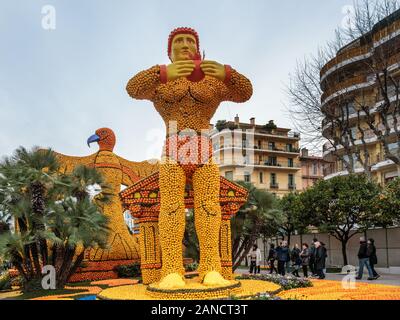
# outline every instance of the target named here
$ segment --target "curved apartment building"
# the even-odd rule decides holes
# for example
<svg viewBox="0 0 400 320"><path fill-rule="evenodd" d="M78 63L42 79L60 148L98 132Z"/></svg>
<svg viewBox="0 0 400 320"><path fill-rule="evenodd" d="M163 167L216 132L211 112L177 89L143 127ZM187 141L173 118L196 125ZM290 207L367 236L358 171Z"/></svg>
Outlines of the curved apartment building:
<svg viewBox="0 0 400 320"><path fill-rule="evenodd" d="M387 84L385 94L382 93L382 74L378 80L379 70L388 72L386 79L390 78L399 84L400 74L400 9L375 25L370 33L354 41L341 49L336 56L323 67L320 72L320 83L323 93L321 98L322 108L325 118L322 124L322 135L331 141L335 141L334 137L348 135L347 144L327 142L323 147L323 159L332 163L325 167L324 175L326 180L338 175L349 174L344 162L351 157L355 160L354 172L362 172L366 169L358 160L353 150L360 149L367 147L369 156L368 165L373 175L381 184L399 175L394 161L387 159L383 146L378 140L375 134L366 121L366 114L361 106L367 106L367 111L378 126L383 126L382 115L379 111L384 102L385 97L389 96L391 103L399 103L399 90L390 80ZM396 122L395 115L389 115L387 121L393 132L390 136L389 149L400 154L398 146L399 137L393 128ZM400 122L400 117L397 113L398 129ZM364 159L364 153L360 152L362 159Z"/></svg>

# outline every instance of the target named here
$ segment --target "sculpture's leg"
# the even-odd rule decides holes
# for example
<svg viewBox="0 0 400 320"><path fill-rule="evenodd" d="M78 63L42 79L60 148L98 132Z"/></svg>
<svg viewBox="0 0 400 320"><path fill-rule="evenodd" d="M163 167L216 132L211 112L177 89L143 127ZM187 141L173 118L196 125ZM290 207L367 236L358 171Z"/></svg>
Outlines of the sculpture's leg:
<svg viewBox="0 0 400 320"><path fill-rule="evenodd" d="M197 169L193 176L194 201L195 215L195 226L197 235L199 240L200 254L199 275L202 280L204 276L203 283L207 285L225 285L230 283L222 278L221 273L221 266L219 250L219 238L221 219L221 210L219 202L220 176L217 165L210 163Z"/></svg>
<svg viewBox="0 0 400 320"><path fill-rule="evenodd" d="M184 197L186 178L183 169L177 164L170 161L166 161L160 165L159 177L161 204L159 218L159 232L162 260L161 280L159 286L166 289L176 287L181 287L185 285L183 278L184 274L182 242L185 229L185 214Z"/></svg>

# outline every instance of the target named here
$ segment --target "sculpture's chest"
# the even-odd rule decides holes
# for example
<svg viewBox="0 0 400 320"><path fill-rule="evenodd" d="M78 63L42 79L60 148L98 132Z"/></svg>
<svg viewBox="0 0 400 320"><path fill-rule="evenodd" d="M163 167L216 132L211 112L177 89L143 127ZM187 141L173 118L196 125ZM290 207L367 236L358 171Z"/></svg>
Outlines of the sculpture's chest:
<svg viewBox="0 0 400 320"><path fill-rule="evenodd" d="M212 103L218 101L219 84L217 80L211 77L206 76L204 79L198 82L191 82L185 78L181 78L163 85L161 85L157 88L156 101L158 103L166 103L166 104L183 102L187 103L190 102L202 104L207 104Z"/></svg>

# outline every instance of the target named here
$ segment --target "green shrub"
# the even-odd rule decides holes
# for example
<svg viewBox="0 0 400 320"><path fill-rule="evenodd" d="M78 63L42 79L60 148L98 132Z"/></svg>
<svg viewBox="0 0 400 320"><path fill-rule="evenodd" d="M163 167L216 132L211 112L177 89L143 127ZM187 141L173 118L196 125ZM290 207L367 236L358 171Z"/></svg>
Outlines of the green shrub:
<svg viewBox="0 0 400 320"><path fill-rule="evenodd" d="M11 288L11 278L8 272L5 272L4 274L0 276L0 291L3 290L10 290Z"/></svg>
<svg viewBox="0 0 400 320"><path fill-rule="evenodd" d="M185 266L185 271L188 272L196 271L198 267L198 263L196 262L192 262L194 263L191 263Z"/></svg>
<svg viewBox="0 0 400 320"><path fill-rule="evenodd" d="M118 274L118 277L123 278L132 278L141 277L141 271L140 264L138 263L132 263L134 264L124 265L120 265L116 267L115 266L115 270Z"/></svg>

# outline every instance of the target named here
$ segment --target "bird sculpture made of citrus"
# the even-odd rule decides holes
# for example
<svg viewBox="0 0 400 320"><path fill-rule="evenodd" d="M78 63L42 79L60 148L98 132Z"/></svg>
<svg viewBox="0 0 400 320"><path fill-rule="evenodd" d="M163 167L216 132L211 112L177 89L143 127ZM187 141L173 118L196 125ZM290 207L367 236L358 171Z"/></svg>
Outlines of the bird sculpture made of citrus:
<svg viewBox="0 0 400 320"><path fill-rule="evenodd" d="M87 140L88 145L93 142L97 142L99 146L99 150L92 155L81 157L68 156L60 153L55 153L60 164L61 170L67 173L71 172L76 166L82 165L94 167L102 174L109 189L107 192L111 197L109 203L105 204L102 210L109 220L109 226L110 230L107 249L92 249L87 256L87 260L92 261L131 260L135 260L140 258L140 251L137 237L130 233L124 220L122 207L118 195L121 189L121 185L129 186L143 178L158 170L158 163L146 161L140 162L135 162L129 161L113 153L116 140L114 132L108 128L100 128L91 136Z"/></svg>
<svg viewBox="0 0 400 320"><path fill-rule="evenodd" d="M230 284L221 274L221 263L219 255L219 236L221 221L221 210L219 202L220 178L218 167L211 157L211 142L208 132L211 119L221 102L230 101L239 103L247 101L252 96L252 86L249 80L229 66L200 58L199 39L197 32L190 28L177 28L171 32L168 41L168 55L172 63L168 65L157 65L139 73L129 80L126 89L131 98L150 100L165 122L167 134L163 156L159 169L160 209L158 226L162 257L161 280L158 287L166 289L184 287L184 270L182 262L182 240L185 228L185 212L184 197L186 183L193 185L196 232L199 240L200 252L199 277L204 285L226 285Z"/></svg>

